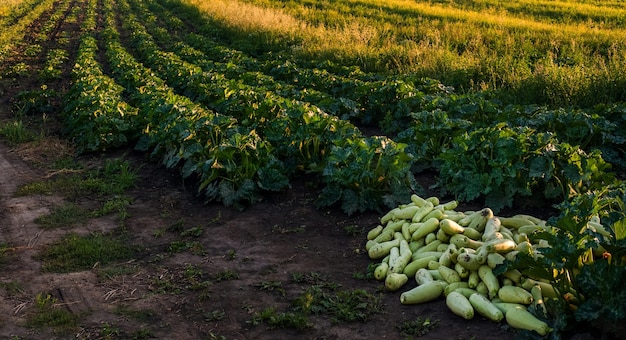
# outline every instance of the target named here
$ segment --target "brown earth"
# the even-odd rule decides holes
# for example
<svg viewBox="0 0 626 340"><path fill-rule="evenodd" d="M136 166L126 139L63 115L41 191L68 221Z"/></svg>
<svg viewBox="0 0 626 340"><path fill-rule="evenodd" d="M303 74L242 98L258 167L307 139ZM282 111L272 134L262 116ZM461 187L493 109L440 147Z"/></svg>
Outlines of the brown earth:
<svg viewBox="0 0 626 340"><path fill-rule="evenodd" d="M68 233L106 232L120 228L120 222L113 216L93 219L84 224L58 229L44 229L33 221L64 201L62 197L40 195L17 197L13 194L19 186L42 179L50 174L23 161L19 150L1 145L0 150L0 218L2 222L0 242L11 247L4 253L0 281L4 289L0 289L0 337L26 339L59 338L104 338L105 328L118 330L113 338L127 338L141 330L155 338L164 339L201 339L222 336L228 339L339 339L404 338L397 327L405 320L428 319L437 322L426 338L439 339L510 339L514 334L501 325L478 317L468 322L452 314L441 300L421 305L404 306L399 303L399 292L384 292L379 281L356 278L355 272L364 274L370 261L364 250L365 232L378 224L378 215L371 213L349 217L339 211L315 209L315 191L304 183L296 183L292 189L271 197L243 211L227 208L218 204L206 204L174 174L146 161L139 155L132 154L128 157L139 170L140 179L137 187L128 193L133 202L128 211L130 216L124 222L129 242L142 248L136 259L116 265L127 270L110 278L102 276L104 270L96 264L91 270L64 274L43 272L37 256L45 247ZM295 282L293 276L303 274L340 285L340 290L362 289L381 298L380 310L365 322L332 322L328 315L310 316L313 328L302 331L287 329L270 329L267 324L251 325L253 314L274 306L278 312L287 312L291 303L311 286L310 282ZM55 334L52 328L33 328L26 326L27 317L36 311L36 294L47 294L56 299L58 308L66 309L79 317L79 326L69 335ZM192 238L196 248L178 252L168 251L168 247L181 239L181 231L200 225L202 234ZM197 290L191 289L188 273L190 268L201 271L207 286ZM228 270L238 275L237 279L219 280L220 274ZM134 318L120 311L143 311L144 317ZM93 197L85 197L76 204L98 204ZM93 164L98 160L85 159Z"/></svg>

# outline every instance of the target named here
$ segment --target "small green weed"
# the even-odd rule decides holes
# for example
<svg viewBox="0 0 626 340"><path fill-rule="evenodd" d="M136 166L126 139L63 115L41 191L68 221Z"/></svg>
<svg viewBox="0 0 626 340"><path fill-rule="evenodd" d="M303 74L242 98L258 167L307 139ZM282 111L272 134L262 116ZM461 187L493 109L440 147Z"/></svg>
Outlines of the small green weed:
<svg viewBox="0 0 626 340"><path fill-rule="evenodd" d="M203 318L204 316L205 321L217 321L221 320L225 318L226 314L224 310L214 310L212 311L203 313Z"/></svg>
<svg viewBox="0 0 626 340"><path fill-rule="evenodd" d="M2 288L6 293L6 295L11 296L15 296L23 292L22 285L21 283L14 281L11 281L7 282L0 282L0 288Z"/></svg>
<svg viewBox="0 0 626 340"><path fill-rule="evenodd" d="M401 322L397 327L400 332L402 336L423 336L427 334L435 328L438 324L438 320L434 320L426 319L424 320L419 317L413 320L406 320Z"/></svg>
<svg viewBox="0 0 626 340"><path fill-rule="evenodd" d="M27 317L27 325L34 328L50 327L54 329L55 333L69 334L71 332L77 327L78 317L67 310L59 307L57 299L50 294L38 293L35 299L35 304L36 310Z"/></svg>
<svg viewBox="0 0 626 340"><path fill-rule="evenodd" d="M195 226L183 231L180 235L182 236L186 236L197 237L201 236L204 230L202 226Z"/></svg>
<svg viewBox="0 0 626 340"><path fill-rule="evenodd" d="M100 335L103 339L107 340L112 339L118 339L121 334L121 333L120 329L105 322L100 331Z"/></svg>
<svg viewBox="0 0 626 340"><path fill-rule="evenodd" d="M239 279L239 274L233 270L227 269L216 274L213 279L218 282L222 281L235 280Z"/></svg>
<svg viewBox="0 0 626 340"><path fill-rule="evenodd" d="M102 266L97 269L97 275L100 281L110 280L118 276L129 275L136 273L138 271L138 267L135 265L131 265L127 264L119 265L115 264L117 265Z"/></svg>
<svg viewBox="0 0 626 340"><path fill-rule="evenodd" d="M114 309L114 314L128 318L136 321L145 322L153 322L158 320L158 314L152 310L148 309L141 309L143 310L133 309L125 305L121 305Z"/></svg>
<svg viewBox="0 0 626 340"><path fill-rule="evenodd" d="M303 330L312 328L312 324L304 314L295 312L288 312L278 313L274 307L268 307L262 311L254 314L250 323L253 325L258 325L265 322L271 329L284 328L290 328L298 330Z"/></svg>
<svg viewBox="0 0 626 340"><path fill-rule="evenodd" d="M84 224L91 214L86 210L72 203L67 203L53 209L49 214L38 217L33 221L39 225L44 229L48 230L57 228L70 227L80 224Z"/></svg>
<svg viewBox="0 0 626 340"><path fill-rule="evenodd" d="M320 314L329 316L333 322L350 322L359 321L364 322L368 320L370 316L380 310L381 299L361 289L347 290L337 290L337 285L314 285L304 291L294 303L296 311L300 311L304 313Z"/></svg>
<svg viewBox="0 0 626 340"><path fill-rule="evenodd" d="M197 241L192 241L178 240L170 243L168 247L168 253L172 254L176 253L180 253L185 251L189 251L195 255L200 255L204 254L204 250L202 244Z"/></svg>
<svg viewBox="0 0 626 340"><path fill-rule="evenodd" d="M129 217L127 209L132 203L132 199L128 197L123 195L116 195L106 200L102 208L93 212L92 216L96 217L103 216L113 213L117 213L119 221L123 221Z"/></svg>
<svg viewBox="0 0 626 340"><path fill-rule="evenodd" d="M276 292L282 296L284 297L286 293L281 281L264 281L259 283L255 284L255 286L264 291Z"/></svg>
<svg viewBox="0 0 626 340"><path fill-rule="evenodd" d="M120 239L112 235L98 234L93 233L85 236L81 236L74 234L70 234L60 241L49 246L44 250L40 257L43 262L43 270L47 272L71 272L89 269L96 265L106 265L115 261L128 260L133 256L134 252L132 248L127 245Z"/></svg>
<svg viewBox="0 0 626 340"><path fill-rule="evenodd" d="M357 225L348 225L350 226L345 226L344 229L347 235L351 237L357 236L363 233L363 228Z"/></svg>
<svg viewBox="0 0 626 340"><path fill-rule="evenodd" d="M16 145L36 140L37 135L32 132L21 120L13 120L15 121L3 122L0 123L0 137L10 146L16 146Z"/></svg>

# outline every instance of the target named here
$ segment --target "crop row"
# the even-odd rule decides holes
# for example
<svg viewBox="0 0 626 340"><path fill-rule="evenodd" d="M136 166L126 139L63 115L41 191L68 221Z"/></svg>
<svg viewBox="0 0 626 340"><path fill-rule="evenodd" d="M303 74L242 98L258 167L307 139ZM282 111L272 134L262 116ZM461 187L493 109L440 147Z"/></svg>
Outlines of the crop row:
<svg viewBox="0 0 626 340"><path fill-rule="evenodd" d="M151 151L169 167L179 167L184 177L193 177L208 199L233 204L256 202L264 190L275 191L289 186L290 178L304 172L314 173L322 179L321 206L339 203L349 213L393 205L409 191L418 190L412 172L435 170L439 172L439 189L466 201L483 197L496 210L514 204L516 199L530 197L552 200L568 198L575 194L600 188L617 180L610 167L618 173L624 169L624 106L615 105L586 110L549 109L541 106L505 106L487 94L458 94L434 80L417 78L406 75L397 77L354 72L355 76L333 73L335 69L316 68L295 59L270 60L251 57L200 34L184 34L186 16L177 17L168 7L152 2L105 1L105 29L100 35L100 46L104 48L113 77L103 75L95 59L96 42L93 37L83 39L70 94L68 131L84 150L105 149L138 140L138 148ZM365 137L354 124L360 125L373 121L391 137ZM209 23L191 20L190 25L204 29ZM162 0L163 4L174 7L175 1ZM118 27L124 30L125 41L119 37ZM128 14L117 17L119 10Z"/></svg>
<svg viewBox="0 0 626 340"><path fill-rule="evenodd" d="M133 49L139 52L146 63L157 69L177 87L185 86L185 93L197 98L209 96L221 113L234 117L238 120L238 129L244 129L243 136L253 133L258 135L264 143L273 149L283 166L277 166L275 171L284 168L282 176L290 176L292 171L299 170L321 173L325 184L320 205L326 205L341 201L345 209L350 212L367 209L375 209L381 207L382 197L392 183L400 183L396 188L406 194L411 188L412 178L408 172L408 156L394 157L403 152L393 142L383 137L363 137L359 131L349 123L327 115L314 106L291 99L281 97L269 91L259 91L252 87L228 80L210 72L200 72L194 65L183 62L174 54L161 52L139 23L129 15L126 23L131 34L131 41L136 44ZM352 174L346 177L345 172L358 172L358 179ZM352 169L346 169L345 161L351 162ZM229 176L235 180L240 174ZM245 160L237 163L250 164ZM264 179L271 176L258 176ZM223 155L229 159L233 156ZM344 156L338 157L339 152Z"/></svg>
<svg viewBox="0 0 626 340"><path fill-rule="evenodd" d="M2 46L0 50L0 60L2 60L9 55L17 43L23 39L27 27L36 19L40 17L45 11L50 10L55 2L54 0L42 0L38 1L30 1L22 3L15 8L11 15L4 17L0 25L0 46Z"/></svg>
<svg viewBox="0 0 626 340"><path fill-rule="evenodd" d="M592 110L554 109L538 106L504 106L495 99L483 94L456 95L437 82L431 82L432 91L427 92L406 77L369 81L343 82L343 102L362 103L357 109L361 122L372 120L383 122L380 127L395 136L395 140L408 144L410 152L417 156L418 170L433 168L440 171L441 188L461 198L469 200L486 195L490 205L499 208L512 205L514 197L540 194L545 198L567 198L569 195L612 180L602 172L609 171L607 161L619 172L624 170L624 135L620 127L624 123L623 106L618 105L598 107ZM247 69L264 63L239 53L229 51L241 64L221 69L219 62L203 60L199 64L209 65L222 72L241 79L252 78L264 88L295 92L289 88L294 84L286 84L271 77L271 72L262 77L253 75L249 77ZM188 47L182 42L177 43L187 60L196 62L220 50L219 45L210 42L208 38L196 35L191 40L209 42L203 50L209 49L211 53L204 54ZM162 42L172 38L165 29L152 29ZM311 97L313 104L325 108L325 97ZM158 18L154 15L145 22L155 23ZM240 65L245 65L238 74L234 74ZM478 153L466 152L473 149L485 151ZM469 177L473 185L466 185Z"/></svg>

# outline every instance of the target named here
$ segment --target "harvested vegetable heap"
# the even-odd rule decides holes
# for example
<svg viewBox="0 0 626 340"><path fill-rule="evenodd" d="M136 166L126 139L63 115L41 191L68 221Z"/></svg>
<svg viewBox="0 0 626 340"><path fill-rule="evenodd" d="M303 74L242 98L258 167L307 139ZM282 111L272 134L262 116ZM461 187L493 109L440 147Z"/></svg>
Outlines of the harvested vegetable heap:
<svg viewBox="0 0 626 340"><path fill-rule="evenodd" d="M572 295L572 292L560 292L546 280L530 277L513 268L496 275L493 270L507 261L514 262L521 254L535 258L542 257L541 249L551 247L546 240L530 237L538 231L551 229L545 221L529 215L518 215L510 217L496 217L490 208L463 212L456 211L457 201L441 204L436 196L425 199L412 194L411 203L397 207L381 217L381 224L369 231L366 247L370 258L381 261L376 267L374 275L377 280L384 281L387 291L397 291L414 278L417 286L402 293L399 300L403 304L416 304L431 301L444 295L447 305L453 313L467 319L472 319L476 313L496 322L504 320L512 327L536 332L540 335L546 335L552 331L548 324L535 316L530 310L546 312L544 300ZM595 217L587 226L597 232L609 235ZM603 249L598 249L595 254L600 256Z"/></svg>

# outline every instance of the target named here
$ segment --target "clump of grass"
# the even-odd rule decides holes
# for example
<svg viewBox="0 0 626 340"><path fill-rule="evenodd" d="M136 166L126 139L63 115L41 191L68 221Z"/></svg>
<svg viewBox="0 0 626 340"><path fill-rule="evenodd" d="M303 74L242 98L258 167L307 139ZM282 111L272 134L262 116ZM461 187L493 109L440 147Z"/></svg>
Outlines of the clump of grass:
<svg viewBox="0 0 626 340"><path fill-rule="evenodd" d="M35 328L52 327L55 333L64 334L68 334L77 328L78 316L63 308L58 304L58 300L49 294L43 293L38 293L35 299L35 310L27 316L27 326Z"/></svg>
<svg viewBox="0 0 626 340"><path fill-rule="evenodd" d="M0 136L4 142L10 146L14 146L28 142L36 140L37 136L22 120L14 120L6 122L0 122Z"/></svg>
<svg viewBox="0 0 626 340"><path fill-rule="evenodd" d="M36 218L34 222L39 224L44 229L51 229L67 227L71 227L80 224L84 224L90 216L90 212L72 203L67 203L53 209L50 214L44 215Z"/></svg>
<svg viewBox="0 0 626 340"><path fill-rule="evenodd" d="M115 308L114 314L128 318L136 321L145 322L153 322L158 320L158 314L154 311L150 309L134 309L129 307L125 305L120 305Z"/></svg>
<svg viewBox="0 0 626 340"><path fill-rule="evenodd" d="M397 327L400 332L402 336L423 336L427 334L435 328L438 324L438 320L423 319L419 317L415 319L411 320L405 320L400 323Z"/></svg>
<svg viewBox="0 0 626 340"><path fill-rule="evenodd" d="M128 260L132 258L134 254L134 250L119 238L113 235L106 234L93 233L85 236L80 236L75 234L71 234L59 241L47 247L40 256L43 263L42 267L43 271L63 273L80 271L89 269L96 265L107 265L114 262Z"/></svg>
<svg viewBox="0 0 626 340"><path fill-rule="evenodd" d="M105 160L104 164L101 168L97 168L88 170L84 169L82 165L70 163L65 159L55 163L57 166L66 165L67 167L56 171L51 175L40 181L36 181L19 187L15 194L19 196L37 194L49 195L53 193L58 193L70 200L74 200L89 195L93 195L101 197L113 195L120 199L116 203L111 200L110 204L115 204L120 207L119 203L123 203L124 199L123 194L128 190L135 186L138 179L137 169L136 171L127 160L121 159L115 159Z"/></svg>
<svg viewBox="0 0 626 340"><path fill-rule="evenodd" d="M290 328L298 330L303 330L312 328L313 325L306 316L301 313L293 312L277 312L274 307L267 307L262 311L254 314L250 323L253 325L257 325L264 323L272 329L281 328Z"/></svg>

